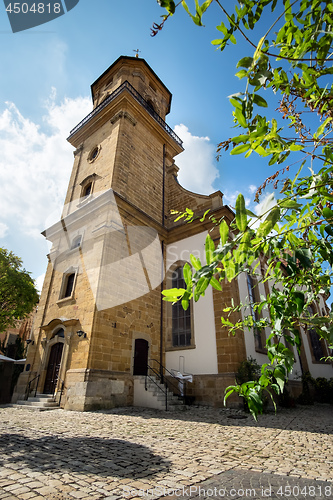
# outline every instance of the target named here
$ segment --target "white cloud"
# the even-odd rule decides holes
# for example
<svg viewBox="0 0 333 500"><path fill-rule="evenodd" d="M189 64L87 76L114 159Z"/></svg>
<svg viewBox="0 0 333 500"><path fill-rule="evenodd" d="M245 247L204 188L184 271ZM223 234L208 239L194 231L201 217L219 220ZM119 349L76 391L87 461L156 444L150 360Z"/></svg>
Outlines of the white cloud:
<svg viewBox="0 0 333 500"><path fill-rule="evenodd" d="M46 106L46 111L42 124L46 126L47 132L43 131L41 125L33 122L22 115L13 103L6 103L6 108L0 115L0 146L2 153L0 161L0 182L2 189L2 194L0 198L0 229L9 226L11 233L17 231L26 235L38 237L43 229L47 215L63 204L73 161L72 147L65 139L68 135L70 130L91 110L91 101L87 98L66 99L59 105L55 104L55 91Z"/></svg>
<svg viewBox="0 0 333 500"><path fill-rule="evenodd" d="M9 227L5 224L0 222L0 238L4 238L7 235Z"/></svg>
<svg viewBox="0 0 333 500"><path fill-rule="evenodd" d="M248 188L248 190L250 194L254 194L257 190L257 187L256 186L251 184Z"/></svg>
<svg viewBox="0 0 333 500"><path fill-rule="evenodd" d="M229 205L233 208L235 208L236 200L240 191L237 190L235 191L230 192L229 190L224 190L224 204ZM246 207L250 207L249 206L251 202L251 199L247 197L243 194L245 201Z"/></svg>
<svg viewBox="0 0 333 500"><path fill-rule="evenodd" d="M181 124L175 126L174 130L178 136L182 139L185 151L176 158L176 164L180 169L178 178L181 185L186 189L202 194L209 194L217 190L212 185L214 181L218 178L219 174L215 164L215 147L210 141L209 137L200 137L192 135L189 130L185 125Z"/></svg>
<svg viewBox="0 0 333 500"><path fill-rule="evenodd" d="M266 218L268 214L267 212L275 205L276 205L276 200L274 196L274 193L268 193L261 199L260 203L256 204L255 206L255 210L254 210L257 215L265 214L264 219Z"/></svg>
<svg viewBox="0 0 333 500"><path fill-rule="evenodd" d="M41 293L43 284L45 277L45 273L43 273L43 274L37 277L35 281L36 283L36 287L39 293Z"/></svg>

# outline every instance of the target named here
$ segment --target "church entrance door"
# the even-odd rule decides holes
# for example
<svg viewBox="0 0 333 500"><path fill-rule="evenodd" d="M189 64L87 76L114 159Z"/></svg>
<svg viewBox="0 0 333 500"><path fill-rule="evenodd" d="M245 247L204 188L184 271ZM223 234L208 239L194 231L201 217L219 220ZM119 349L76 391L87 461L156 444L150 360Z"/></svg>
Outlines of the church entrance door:
<svg viewBox="0 0 333 500"><path fill-rule="evenodd" d="M44 389L44 394L53 394L55 390L58 379L59 372L62 354L63 348L64 343L57 343L52 346L50 353L45 382Z"/></svg>
<svg viewBox="0 0 333 500"><path fill-rule="evenodd" d="M134 356L134 360L133 375L147 375L148 353L149 345L147 340L141 339L136 339L135 341Z"/></svg>

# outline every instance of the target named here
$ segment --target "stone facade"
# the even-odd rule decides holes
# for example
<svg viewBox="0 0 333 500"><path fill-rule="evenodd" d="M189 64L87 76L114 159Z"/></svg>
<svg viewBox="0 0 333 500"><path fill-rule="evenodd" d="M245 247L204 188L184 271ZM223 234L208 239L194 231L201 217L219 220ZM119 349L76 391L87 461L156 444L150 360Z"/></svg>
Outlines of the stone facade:
<svg viewBox="0 0 333 500"><path fill-rule="evenodd" d="M189 251L203 253L205 235L211 229L209 221L186 224L181 220L175 223L170 215L170 209L182 211L189 207L199 215L208 210L218 219L223 217L230 223L234 217L232 211L223 204L223 197L220 191L207 196L186 191L178 182L174 158L183 150L181 141L164 121L171 104L171 93L143 59L122 56L92 85L93 111L72 130L68 139L75 149L73 166L61 220L42 233L52 244L48 265L25 368L17 386L14 400L24 396L28 382L40 392L63 392L61 402L65 408L80 411L133 404L134 396L133 376L142 374L148 362L158 368L162 364L171 370L194 374L193 383L188 385L188 392L198 403L222 406L224 389L234 382L239 363L247 357L248 351L243 332L233 337L221 325L220 318L224 307L240 300L239 282L224 283L223 293L207 292L205 299L191 306L191 340L180 345L173 344L173 319L172 306L162 301L161 290L170 286L175 269L189 260Z"/></svg>

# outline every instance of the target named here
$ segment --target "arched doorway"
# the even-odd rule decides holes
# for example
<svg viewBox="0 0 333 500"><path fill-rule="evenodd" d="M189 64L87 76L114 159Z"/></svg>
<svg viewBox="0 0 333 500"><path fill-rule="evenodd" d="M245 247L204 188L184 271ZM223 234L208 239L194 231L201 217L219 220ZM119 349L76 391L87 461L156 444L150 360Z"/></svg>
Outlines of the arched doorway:
<svg viewBox="0 0 333 500"><path fill-rule="evenodd" d="M55 390L58 379L59 372L62 355L63 348L64 344L60 342L57 342L51 347L48 365L46 375L43 394L53 394Z"/></svg>
<svg viewBox="0 0 333 500"><path fill-rule="evenodd" d="M134 352L134 356L133 375L147 375L148 353L149 348L149 344L147 340L139 338L135 340Z"/></svg>

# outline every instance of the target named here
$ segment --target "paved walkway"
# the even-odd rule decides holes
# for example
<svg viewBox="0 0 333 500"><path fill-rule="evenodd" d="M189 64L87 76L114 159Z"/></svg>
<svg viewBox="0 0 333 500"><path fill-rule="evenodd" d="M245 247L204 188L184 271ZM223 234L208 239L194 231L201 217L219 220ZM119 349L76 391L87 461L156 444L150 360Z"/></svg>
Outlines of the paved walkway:
<svg viewBox="0 0 333 500"><path fill-rule="evenodd" d="M170 499L207 498L242 499L246 498L333 499L333 406L322 405L280 411L278 415L268 414L261 417L258 423L236 411L193 407L188 411L177 413L166 413L153 410L125 408L107 411L81 413L59 410L39 412L21 408L0 408L0 499L63 500L110 500L166 497Z"/></svg>

